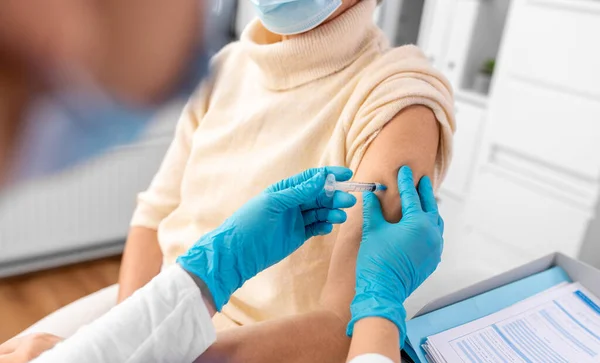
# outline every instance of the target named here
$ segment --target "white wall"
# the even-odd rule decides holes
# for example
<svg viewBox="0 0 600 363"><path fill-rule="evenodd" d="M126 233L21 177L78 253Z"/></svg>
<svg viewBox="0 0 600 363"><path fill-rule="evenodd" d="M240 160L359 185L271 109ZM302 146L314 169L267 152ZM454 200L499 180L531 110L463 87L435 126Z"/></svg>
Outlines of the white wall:
<svg viewBox="0 0 600 363"><path fill-rule="evenodd" d="M246 26L253 18L254 20L255 14L254 9L252 3L248 0L238 0L238 8L237 12L236 25L235 27L237 36L239 37Z"/></svg>

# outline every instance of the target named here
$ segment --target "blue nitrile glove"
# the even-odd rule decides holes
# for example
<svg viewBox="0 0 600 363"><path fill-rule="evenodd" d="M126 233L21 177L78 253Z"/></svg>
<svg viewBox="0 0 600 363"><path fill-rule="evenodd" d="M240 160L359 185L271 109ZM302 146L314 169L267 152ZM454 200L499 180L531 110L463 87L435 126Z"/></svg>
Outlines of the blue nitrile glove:
<svg viewBox="0 0 600 363"><path fill-rule="evenodd" d="M389 320L398 326L400 334L400 343L402 347L406 336L406 328L405 324L406 314L403 304L407 297L433 273L440 262L443 246L443 235L444 223L439 214L430 178L426 176L421 179L417 191L414 185L412 172L409 167L402 167L398 174L398 183L402 206L402 220L398 223L389 223L384 219L379 201L373 193L364 193L363 198L363 234L357 260L356 277L356 293L351 306L352 318L348 326L347 335L352 336L354 325L360 319L368 317L381 317Z"/></svg>
<svg viewBox="0 0 600 363"><path fill-rule="evenodd" d="M241 287L246 281L265 269L281 261L300 247L305 241L314 236L325 235L331 232L334 224L345 222L347 217L345 212L339 209L352 207L356 202L356 198L350 194L338 191L331 197L325 196L324 187L327 174L334 174L337 180L349 180L352 176L351 170L343 167L327 167L325 168L311 169L271 186L258 196L250 200L215 230L205 235L181 257L177 261L184 269L201 279L212 293L216 310L220 311L228 301L232 293Z"/></svg>

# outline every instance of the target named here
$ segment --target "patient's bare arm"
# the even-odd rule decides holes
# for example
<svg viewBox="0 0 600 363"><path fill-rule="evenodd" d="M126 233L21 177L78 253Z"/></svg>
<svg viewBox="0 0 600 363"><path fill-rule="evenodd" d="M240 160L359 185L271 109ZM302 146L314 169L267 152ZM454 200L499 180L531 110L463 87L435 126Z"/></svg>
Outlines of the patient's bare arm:
<svg viewBox="0 0 600 363"><path fill-rule="evenodd" d="M156 230L143 227L131 227L122 260L119 277L119 287L118 302L121 302L147 283L159 273L162 263L162 253L158 241Z"/></svg>
<svg viewBox="0 0 600 363"><path fill-rule="evenodd" d="M414 106L404 110L392 121L387 124L370 146L363 158L354 178L358 181L378 182L387 186L388 190L379 196L385 217L389 222L398 222L401 217L401 206L397 183L397 174L400 167L406 165L411 166L416 182L424 175L432 176L439 143L439 135L438 124L432 111L424 106ZM348 212L348 220L341 229L333 253L327 281L322 298L322 306L335 306L335 312L343 312L340 318L347 322L350 318L349 306L354 295L355 265L362 234L362 199L360 195L357 205Z"/></svg>
<svg viewBox="0 0 600 363"><path fill-rule="evenodd" d="M244 327L219 334L218 341L196 362L261 363L280 362L284 360L291 363L310 362L344 362L347 356L350 342L345 333L350 316L349 306L354 295L355 273L355 264L362 233L362 206L360 202L348 214L348 221L341 228L333 253L327 282L322 296L321 309L310 313ZM384 127L367 151L356 173L355 181L382 182L390 188L381 197L385 216L390 220L399 220L401 216L400 200L397 188L397 171L403 165L410 165L415 174L415 181L425 174L432 175L439 142L439 132L437 122L432 111L424 106L414 106L404 110Z"/></svg>

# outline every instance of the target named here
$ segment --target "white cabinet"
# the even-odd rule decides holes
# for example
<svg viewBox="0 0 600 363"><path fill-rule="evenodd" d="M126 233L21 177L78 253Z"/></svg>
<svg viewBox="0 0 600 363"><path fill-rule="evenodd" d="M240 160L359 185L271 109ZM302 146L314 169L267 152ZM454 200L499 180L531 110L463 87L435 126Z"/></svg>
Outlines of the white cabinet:
<svg viewBox="0 0 600 363"><path fill-rule="evenodd" d="M597 144L600 137L600 49L596 46L600 32L600 1L527 0L518 3L511 19L511 30L507 35L502 61L502 68L492 105L492 142L527 155L542 162L592 180L600 180L600 149ZM530 23L535 16L535 27Z"/></svg>
<svg viewBox="0 0 600 363"><path fill-rule="evenodd" d="M506 37L506 47L504 51L503 66L511 76L520 78L543 87L559 88L568 93L597 100L600 99L600 53L598 44L600 33L600 0L524 0L519 2L518 7L511 18L511 30Z"/></svg>
<svg viewBox="0 0 600 363"><path fill-rule="evenodd" d="M465 73L469 50L474 34L477 17L480 10L481 0L460 0L456 2L455 11L455 20L452 24L447 41L448 47L444 55L439 57L438 68L445 74L456 89L463 88L461 83Z"/></svg>
<svg viewBox="0 0 600 363"><path fill-rule="evenodd" d="M510 0L427 0L419 40L419 44L435 67L442 71L449 79L456 90L472 90L477 76L485 63L496 58L502 37L504 26L509 8Z"/></svg>
<svg viewBox="0 0 600 363"><path fill-rule="evenodd" d="M478 162L465 208L465 234L461 241L471 249L480 249L478 261L499 273L515 266L515 262L521 263L555 251L578 257L583 247L590 243L596 245L595 253L600 253L600 241L588 240L587 232L596 221L600 175L600 95L598 86L600 79L600 50L594 46L600 33L600 1L534 0L519 0L512 3L487 112L485 133Z"/></svg>
<svg viewBox="0 0 600 363"><path fill-rule="evenodd" d="M496 239L491 235L480 230L467 228L456 243L449 247L450 252L444 257L451 261L454 266L460 266L459 268L464 271L468 271L470 275L465 277L470 284L478 282L519 266L530 262L532 259L530 255L524 254L517 248L506 244ZM464 282L450 282L456 284L456 289L465 287Z"/></svg>
<svg viewBox="0 0 600 363"><path fill-rule="evenodd" d="M457 99L455 109L457 124L457 129L454 138L454 146L452 163L445 180L441 188L446 192L456 197L461 198L465 196L474 168L476 160L477 150L480 145L484 123L485 109L485 105L462 101L457 94Z"/></svg>
<svg viewBox="0 0 600 363"><path fill-rule="evenodd" d="M442 69L445 59L444 60L447 47L447 37L452 25L452 21L457 0L426 0L418 43L428 58L437 69Z"/></svg>
<svg viewBox="0 0 600 363"><path fill-rule="evenodd" d="M499 146L521 153L548 165L594 180L600 180L600 154L598 146L600 138L600 98L586 97L567 91L563 87L542 86L536 81L528 81L519 77L515 77L512 71L505 69L497 83L490 113L491 122L490 141Z"/></svg>
<svg viewBox="0 0 600 363"><path fill-rule="evenodd" d="M522 173L507 171L499 167L489 165L480 171L471 194L465 218L467 225L483 233L493 236L494 240L518 250L524 255L532 259L557 251L562 252L570 256L576 256L589 221L592 216L591 210L572 201L567 194L559 189L555 190L535 179L530 179Z"/></svg>
<svg viewBox="0 0 600 363"><path fill-rule="evenodd" d="M600 153L600 48L595 46L600 35L600 0L427 0L419 43L434 65L449 77L455 89L457 130L455 135L453 163L439 194L441 212L446 224L444 257L440 269L416 294L410 304L417 305L427 300L505 271L556 250L598 265L600 257ZM489 58L497 60L490 95L478 95L469 91L482 64Z"/></svg>

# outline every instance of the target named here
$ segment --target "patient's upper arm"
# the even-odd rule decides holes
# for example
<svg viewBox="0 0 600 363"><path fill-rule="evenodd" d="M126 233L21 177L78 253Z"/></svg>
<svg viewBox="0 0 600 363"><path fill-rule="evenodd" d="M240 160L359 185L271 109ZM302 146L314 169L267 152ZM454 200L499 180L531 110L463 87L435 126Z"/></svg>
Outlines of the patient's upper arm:
<svg viewBox="0 0 600 363"><path fill-rule="evenodd" d="M425 106L415 105L403 110L389 122L383 128L372 142L363 157L355 174L354 181L379 182L387 186L388 190L379 195L385 217L389 222L398 222L401 216L401 206L397 183L397 172L402 165L409 165L413 170L416 182L424 175L433 176L439 142L439 127L433 112ZM328 278L321 301L324 308L333 310L344 321L349 319L349 305L354 295L355 268L357 255L362 233L362 203L359 195L359 203L348 212L348 220L341 228L333 252Z"/></svg>
<svg viewBox="0 0 600 363"><path fill-rule="evenodd" d="M400 167L408 164L413 170L416 183L423 175L428 175L433 178L433 174L439 142L439 128L433 112L429 108L417 105L405 109L384 127L368 148L354 176L355 181L380 182L388 187L387 191L379 195L386 219L391 222L396 222L400 220L401 212L400 198L397 186L397 174ZM359 221L352 221L362 223L362 215Z"/></svg>

